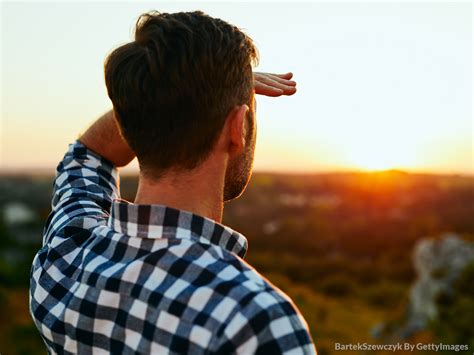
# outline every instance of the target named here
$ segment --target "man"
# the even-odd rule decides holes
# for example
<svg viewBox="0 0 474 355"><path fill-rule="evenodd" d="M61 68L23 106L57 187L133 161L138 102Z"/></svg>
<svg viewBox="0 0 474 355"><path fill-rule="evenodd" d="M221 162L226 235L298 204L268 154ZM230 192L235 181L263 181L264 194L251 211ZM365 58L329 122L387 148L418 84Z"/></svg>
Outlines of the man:
<svg viewBox="0 0 474 355"><path fill-rule="evenodd" d="M45 225L43 247L34 258L31 281L31 313L50 352L57 353L224 353L298 354L316 353L306 323L291 300L243 260L248 244L244 236L221 224L223 203L237 197L244 191L251 174L256 134L254 93L271 96L290 95L297 91L290 75L252 74L252 65L258 57L251 39L234 26L199 12L168 14L151 13L140 16L133 42L123 45L111 53L105 62L105 81L114 109L96 121L70 148L57 168L51 213ZM136 156L140 166L140 180L135 202L131 203L120 199L117 168L127 164Z"/></svg>

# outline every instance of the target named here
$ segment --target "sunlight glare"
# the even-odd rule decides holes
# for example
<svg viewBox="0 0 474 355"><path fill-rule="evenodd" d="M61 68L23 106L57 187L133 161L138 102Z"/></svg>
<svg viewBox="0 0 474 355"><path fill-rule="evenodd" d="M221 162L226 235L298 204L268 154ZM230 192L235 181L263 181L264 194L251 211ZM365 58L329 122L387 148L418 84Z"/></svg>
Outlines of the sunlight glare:
<svg viewBox="0 0 474 355"><path fill-rule="evenodd" d="M394 169L409 169L417 166L417 155L418 150L415 143L402 145L399 140L397 141L384 136L377 139L361 140L348 142L345 148L347 164L359 170L374 171Z"/></svg>

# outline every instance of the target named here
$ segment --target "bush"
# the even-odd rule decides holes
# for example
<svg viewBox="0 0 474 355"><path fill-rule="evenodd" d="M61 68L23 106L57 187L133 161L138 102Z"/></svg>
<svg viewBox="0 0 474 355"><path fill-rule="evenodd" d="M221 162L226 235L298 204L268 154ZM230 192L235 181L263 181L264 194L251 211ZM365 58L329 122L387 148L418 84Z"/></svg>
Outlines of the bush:
<svg viewBox="0 0 474 355"><path fill-rule="evenodd" d="M387 282L383 282L372 286L361 292L361 297L365 298L370 305L382 308L391 308L398 307L402 303L406 301L406 287L403 285Z"/></svg>
<svg viewBox="0 0 474 355"><path fill-rule="evenodd" d="M345 276L341 275L337 275L330 277L323 281L319 287L322 292L330 296L335 297L344 297L353 294L356 288L355 284L353 280Z"/></svg>
<svg viewBox="0 0 474 355"><path fill-rule="evenodd" d="M472 295L474 294L474 263L470 263L464 270L454 284L452 292L440 294L437 299L438 313L437 321L432 322L431 327L435 335L439 341L448 344L467 344L470 349L474 349L474 328L472 324L474 312L474 299Z"/></svg>

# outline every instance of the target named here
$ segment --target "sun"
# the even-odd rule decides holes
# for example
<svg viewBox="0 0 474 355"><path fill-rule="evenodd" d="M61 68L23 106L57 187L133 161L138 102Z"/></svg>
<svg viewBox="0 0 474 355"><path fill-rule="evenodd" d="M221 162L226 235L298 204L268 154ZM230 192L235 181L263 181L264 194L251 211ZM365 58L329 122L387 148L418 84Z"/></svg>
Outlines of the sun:
<svg viewBox="0 0 474 355"><path fill-rule="evenodd" d="M348 165L360 170L373 171L396 169L408 169L413 168L416 164L417 153L416 150L403 145L403 142L391 142L389 141L383 142L379 140L376 143L369 140L364 142L359 141L347 147L346 154Z"/></svg>
<svg viewBox="0 0 474 355"><path fill-rule="evenodd" d="M378 171L385 170L394 169L398 167L395 163L387 161L385 157L375 156L365 156L367 157L362 157L355 162L355 165L359 168L363 170L374 171Z"/></svg>

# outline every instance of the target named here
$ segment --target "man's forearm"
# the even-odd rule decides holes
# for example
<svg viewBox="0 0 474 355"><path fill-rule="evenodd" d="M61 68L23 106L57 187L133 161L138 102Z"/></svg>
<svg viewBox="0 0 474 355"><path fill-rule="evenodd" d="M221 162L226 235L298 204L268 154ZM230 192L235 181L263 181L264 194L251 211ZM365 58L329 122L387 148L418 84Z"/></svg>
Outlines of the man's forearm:
<svg viewBox="0 0 474 355"><path fill-rule="evenodd" d="M134 159L135 155L128 145L121 136L112 110L110 110L93 123L79 138L79 141L91 150L112 162L117 167L125 166L132 160Z"/></svg>

